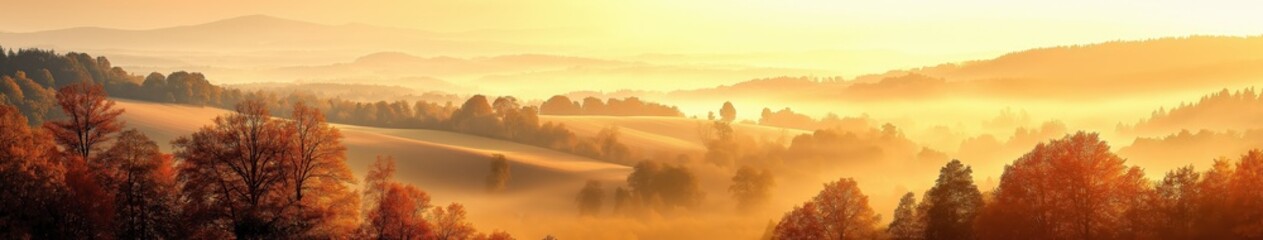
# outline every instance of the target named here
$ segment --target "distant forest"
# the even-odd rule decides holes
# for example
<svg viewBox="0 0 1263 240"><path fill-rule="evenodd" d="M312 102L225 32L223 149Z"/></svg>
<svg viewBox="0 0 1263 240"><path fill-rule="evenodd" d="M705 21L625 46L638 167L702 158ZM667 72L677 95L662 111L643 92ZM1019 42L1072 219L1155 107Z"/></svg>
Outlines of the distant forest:
<svg viewBox="0 0 1263 240"><path fill-rule="evenodd" d="M541 104L540 109L541 114L548 115L597 115L620 116L658 116L681 117L685 115L676 107L643 101L636 97L630 97L622 99L611 98L604 102L598 98L594 97L583 98L582 102L572 101L569 97L557 95L553 97Z"/></svg>

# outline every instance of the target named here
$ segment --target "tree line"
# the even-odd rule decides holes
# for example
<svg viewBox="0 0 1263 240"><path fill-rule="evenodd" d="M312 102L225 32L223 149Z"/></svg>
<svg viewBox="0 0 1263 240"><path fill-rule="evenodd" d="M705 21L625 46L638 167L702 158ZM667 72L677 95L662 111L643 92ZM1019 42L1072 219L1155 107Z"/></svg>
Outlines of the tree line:
<svg viewBox="0 0 1263 240"><path fill-rule="evenodd" d="M669 106L657 103L643 101L636 97L630 97L622 99L610 98L605 101L595 97L587 97L582 99L582 102L578 101L572 101L568 96L557 95L550 98L540 105L540 113L546 115L596 115L619 116L657 116L680 117L685 116L676 106Z"/></svg>
<svg viewBox="0 0 1263 240"><path fill-rule="evenodd" d="M238 104L233 113L215 118L213 123L174 141L175 153L164 153L143 132L127 128L117 117L122 113L107 96L104 85L87 82L66 84L54 96L63 117L47 120L39 127L29 127L29 121L16 106L0 104L0 151L0 237L15 239L318 239L345 238L370 239L513 239L505 232L478 233L465 218L466 210L457 202L444 207L430 205L428 194L415 187L394 181L393 158L381 156L364 179L362 194L352 189L356 181L346 163L345 149L339 130L327 124L321 110L299 103L291 105L289 120L273 118L266 103L252 98Z"/></svg>
<svg viewBox="0 0 1263 240"><path fill-rule="evenodd" d="M999 186L984 193L973 183L971 168L954 159L942 167L934 186L918 201L912 192L901 199L888 226L879 226L880 216L868 206L868 199L851 178L845 178L826 184L818 195L785 214L767 236L773 239L1256 239L1263 236L1263 177L1263 150L1251 150L1234 162L1225 158L1218 159L1211 168L1200 172L1189 166L1170 171L1159 181L1148 181L1140 168L1126 165L1125 160L1110 152L1109 146L1094 133L1079 132L1039 145L1006 167Z"/></svg>

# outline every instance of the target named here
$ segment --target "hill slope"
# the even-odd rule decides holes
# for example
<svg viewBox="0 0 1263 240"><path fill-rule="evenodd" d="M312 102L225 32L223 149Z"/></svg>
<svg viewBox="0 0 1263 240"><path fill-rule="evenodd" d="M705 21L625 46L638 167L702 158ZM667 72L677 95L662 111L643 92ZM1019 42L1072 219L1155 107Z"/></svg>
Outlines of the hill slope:
<svg viewBox="0 0 1263 240"><path fill-rule="evenodd" d="M404 129L387 129L342 125L335 125L345 136L344 143L348 149L348 163L358 178L363 177L368 167L379 154L395 156L398 169L397 179L415 185L428 192L433 198L433 203L445 205L450 202L460 202L471 209L470 218L489 227L503 229L500 224L521 223L521 218L550 216L573 212L573 205L570 196L588 179L610 182L621 181L631 170L627 167L603 162L532 146L450 132ZM126 111L121 117L129 127L143 131L161 146L164 152L171 152L170 140L187 135L201 127L212 123L212 118L230 112L221 109L171 104L163 104L116 99L117 107ZM505 194L491 196L484 192L484 180L488 170L490 155L494 153L505 154L510 162L512 176Z"/></svg>
<svg viewBox="0 0 1263 240"><path fill-rule="evenodd" d="M636 117L598 116L561 116L545 115L540 117L541 122L554 122L563 123L579 136L584 137L594 136L604 128L612 127L618 127L620 133L619 140L633 149L642 150L653 150L677 152L705 152L705 147L699 134L702 128L711 128L710 121L678 117L650 117L644 116ZM733 123L735 133L759 139L775 140L783 138L787 141L797 135L811 133L807 131L740 123Z"/></svg>

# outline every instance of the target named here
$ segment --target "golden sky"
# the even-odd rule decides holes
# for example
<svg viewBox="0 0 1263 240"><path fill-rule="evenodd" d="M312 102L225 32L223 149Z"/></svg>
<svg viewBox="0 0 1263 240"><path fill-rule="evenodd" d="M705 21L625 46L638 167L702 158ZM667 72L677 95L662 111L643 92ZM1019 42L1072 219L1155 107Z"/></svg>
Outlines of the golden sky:
<svg viewBox="0 0 1263 240"><path fill-rule="evenodd" d="M881 1L813 0L702 0L679 1L657 0L555 0L509 1L476 0L446 1L410 0L309 1L289 0L263 1L237 0L132 0L0 0L7 10L0 14L0 31L24 32L74 27L95 26L128 29L145 29L201 23L245 15L261 14L326 24L359 23L445 32L485 30L523 30L567 34L563 41L577 41L623 53L736 53L841 50L891 50L922 55L985 56L1036 47L1200 34L1223 35L1257 35L1263 33L1263 4L1256 1L1103 1L1081 0L1059 1L1011 1L989 0L939 1L903 0Z"/></svg>

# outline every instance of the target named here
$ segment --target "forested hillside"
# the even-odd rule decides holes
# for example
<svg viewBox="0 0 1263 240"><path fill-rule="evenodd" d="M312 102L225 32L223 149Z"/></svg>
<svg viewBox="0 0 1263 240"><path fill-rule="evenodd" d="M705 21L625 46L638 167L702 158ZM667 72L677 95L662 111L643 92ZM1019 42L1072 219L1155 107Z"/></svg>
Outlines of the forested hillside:
<svg viewBox="0 0 1263 240"><path fill-rule="evenodd" d="M5 87L0 98L10 105L20 108L32 127L59 113L54 111L54 89L74 83L85 82L99 84L113 97L168 103L175 103L231 109L246 99L259 99L278 116L287 117L291 115L285 106L301 102L321 110L329 122L378 127L430 129L452 131L508 140L548 148L618 163L630 164L629 151L612 149L626 149L617 139L617 135L605 135L603 139L587 140L577 136L563 125L538 122L538 107L524 105L510 95L493 99L479 95L471 97L461 105L455 106L449 103L393 101L359 102L335 98L323 98L298 92L282 95L261 91L249 92L221 87L210 83L201 73L175 72L169 74L151 73L143 77L131 74L119 67L112 67L105 57L92 57L83 53L71 53L60 55L52 51L33 49L23 49L16 51L9 51L0 58L0 69ZM39 73L30 76L26 72Z"/></svg>

